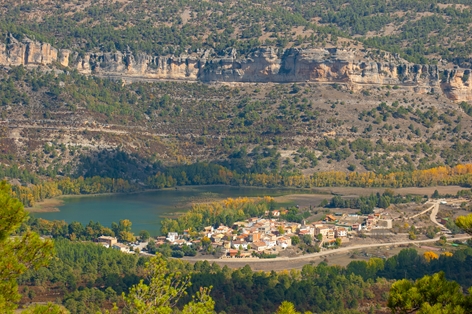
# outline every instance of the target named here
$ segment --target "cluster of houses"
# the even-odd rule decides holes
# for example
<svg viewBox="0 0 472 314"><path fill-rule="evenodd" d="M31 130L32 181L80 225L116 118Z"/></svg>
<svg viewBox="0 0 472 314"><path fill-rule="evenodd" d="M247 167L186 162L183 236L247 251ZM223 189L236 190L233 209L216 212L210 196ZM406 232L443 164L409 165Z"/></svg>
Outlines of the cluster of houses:
<svg viewBox="0 0 472 314"><path fill-rule="evenodd" d="M231 227L222 225L217 228L210 226L204 228L200 235L199 239L191 239L189 230L185 230L182 235L176 232L169 232L166 237L162 236L156 238L157 246L167 243L180 246L185 245L192 246L204 239L210 240L212 247L223 253L223 257L232 257L245 258L252 257L256 253L275 254L292 246L292 237L297 236L302 237L308 234L313 239L318 239L322 245L329 246L335 243L338 238L343 243L348 242L350 233L363 230L370 231L377 228L392 229L392 220L380 212L365 216L338 213L326 215L324 220L308 224L284 221L279 218L282 212L277 209L266 214L265 218L252 217L244 221L235 222ZM126 244L118 243L116 237L102 236L97 239L105 246L115 248L127 253L133 253Z"/></svg>
<svg viewBox="0 0 472 314"><path fill-rule="evenodd" d="M220 247L220 252L224 252L223 257L237 257L244 258L250 257L257 253L273 254L292 246L292 237L297 236L302 237L306 235L319 239L323 244L327 245L334 244L338 238L343 242L347 242L349 233L353 231L370 230L377 227L382 224L391 228L391 223L383 222L380 214L374 214L369 216L349 215L344 214L326 215L325 221L320 221L309 224L283 221L278 219L281 214L279 210L274 210L268 216L273 218L261 218L255 217L242 221L236 222L231 226L220 225L217 229L211 226L205 227L201 234L201 238L205 237L211 240L211 244L215 249ZM170 232L165 239L161 236L156 244L161 244L166 242L175 245L193 245L195 241L190 241L188 235L189 233L187 229L181 236L175 232Z"/></svg>

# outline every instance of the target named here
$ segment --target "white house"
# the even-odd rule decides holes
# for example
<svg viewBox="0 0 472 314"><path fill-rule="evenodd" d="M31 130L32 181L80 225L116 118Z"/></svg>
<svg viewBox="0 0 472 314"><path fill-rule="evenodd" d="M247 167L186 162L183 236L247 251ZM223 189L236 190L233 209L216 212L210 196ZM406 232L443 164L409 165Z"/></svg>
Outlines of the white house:
<svg viewBox="0 0 472 314"><path fill-rule="evenodd" d="M276 239L272 239L272 238L267 237L263 239L264 243L266 244L267 248L271 248L276 246L277 244L277 243Z"/></svg>
<svg viewBox="0 0 472 314"><path fill-rule="evenodd" d="M168 241L171 242L175 242L179 237L178 233L176 232L169 232L167 238Z"/></svg>
<svg viewBox="0 0 472 314"><path fill-rule="evenodd" d="M340 227L336 229L336 237L347 237L347 230L344 228Z"/></svg>
<svg viewBox="0 0 472 314"><path fill-rule="evenodd" d="M248 243L244 241L232 241L232 245L234 248L239 250L240 248L245 250L248 249Z"/></svg>
<svg viewBox="0 0 472 314"><path fill-rule="evenodd" d="M292 245L291 242L291 238L289 237L282 237L284 236L277 238L277 245L283 249L285 249L290 246Z"/></svg>
<svg viewBox="0 0 472 314"><path fill-rule="evenodd" d="M124 244L120 243L116 243L112 245L112 248L115 249L122 251L120 252L129 253L135 253L132 251L130 251L128 246Z"/></svg>

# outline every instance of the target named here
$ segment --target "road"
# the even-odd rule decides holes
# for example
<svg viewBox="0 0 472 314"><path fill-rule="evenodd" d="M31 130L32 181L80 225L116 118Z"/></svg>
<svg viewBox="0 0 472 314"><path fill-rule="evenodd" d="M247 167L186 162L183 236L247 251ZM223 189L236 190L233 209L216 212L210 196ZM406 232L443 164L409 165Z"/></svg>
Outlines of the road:
<svg viewBox="0 0 472 314"><path fill-rule="evenodd" d="M425 210L419 213L408 218L408 219L412 219L417 217L421 215L426 213L427 212L431 210L435 207L435 204L432 205L432 206ZM426 203L425 204L429 203L429 201Z"/></svg>
<svg viewBox="0 0 472 314"><path fill-rule="evenodd" d="M429 201L426 203L425 204L429 203L433 203L433 205L420 213L417 214L410 217L408 218L411 219L412 219L425 213L431 210L430 219L433 223L439 227L443 232L450 232L450 230L448 229L443 225L439 223L436 219L439 209L439 207L441 200L438 200L434 201Z"/></svg>
<svg viewBox="0 0 472 314"><path fill-rule="evenodd" d="M207 259L211 262L226 263L240 263L244 264L253 263L284 262L294 261L301 260L310 259L322 256L329 254L336 254L343 253L354 250L376 247L380 247L396 245L400 245L417 244L433 242L438 241L439 237L425 240L392 242L386 243L370 244L351 246L338 248L338 249L303 255L294 257L278 257L274 259L255 259L250 258L240 259L234 259L230 258L226 259ZM199 258L191 257L193 258L184 258L184 260L191 262L201 261L206 259L201 257ZM465 236L455 237L454 240L464 240L472 238L472 236Z"/></svg>
<svg viewBox="0 0 472 314"><path fill-rule="evenodd" d="M450 230L448 229L443 225L439 223L436 219L439 209L440 201L436 201L432 210L430 216L431 221L438 226L441 230L446 232L450 232Z"/></svg>

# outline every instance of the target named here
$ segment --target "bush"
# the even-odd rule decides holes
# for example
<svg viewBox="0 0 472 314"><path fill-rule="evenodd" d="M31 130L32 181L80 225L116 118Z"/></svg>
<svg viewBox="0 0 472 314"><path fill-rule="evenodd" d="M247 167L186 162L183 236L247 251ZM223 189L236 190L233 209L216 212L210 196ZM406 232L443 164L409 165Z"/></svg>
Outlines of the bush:
<svg viewBox="0 0 472 314"><path fill-rule="evenodd" d="M172 252L171 256L175 258L180 258L184 257L184 253L181 251L176 250L172 251Z"/></svg>

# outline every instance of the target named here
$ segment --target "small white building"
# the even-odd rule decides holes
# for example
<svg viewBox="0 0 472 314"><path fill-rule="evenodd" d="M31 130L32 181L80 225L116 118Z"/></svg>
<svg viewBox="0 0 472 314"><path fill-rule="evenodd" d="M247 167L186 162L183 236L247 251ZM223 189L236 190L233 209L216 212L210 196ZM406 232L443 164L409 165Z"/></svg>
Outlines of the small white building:
<svg viewBox="0 0 472 314"><path fill-rule="evenodd" d="M346 228L340 227L339 226L336 230L336 237L338 238L347 237L347 232Z"/></svg>
<svg viewBox="0 0 472 314"><path fill-rule="evenodd" d="M120 250L122 252L132 254L130 253L135 253L132 251L128 249L130 248L126 245L121 243L116 243L112 245L112 248L115 249Z"/></svg>
<svg viewBox="0 0 472 314"><path fill-rule="evenodd" d="M239 250L240 248L245 250L248 249L248 243L244 241L232 241L232 245L234 248Z"/></svg>
<svg viewBox="0 0 472 314"><path fill-rule="evenodd" d="M179 236L177 232L169 232L166 239L170 242L175 242L178 238L179 240Z"/></svg>
<svg viewBox="0 0 472 314"><path fill-rule="evenodd" d="M205 237L211 238L211 237L214 232L214 228L211 226L206 226L208 227L204 227L203 233Z"/></svg>
<svg viewBox="0 0 472 314"><path fill-rule="evenodd" d="M290 237L282 237L284 236L277 238L277 245L283 249L285 249L290 246L292 245Z"/></svg>
<svg viewBox="0 0 472 314"><path fill-rule="evenodd" d="M267 237L263 239L264 243L266 244L267 248L271 248L276 246L277 244L277 243L276 239L272 239L272 238Z"/></svg>

